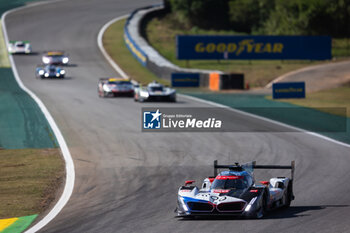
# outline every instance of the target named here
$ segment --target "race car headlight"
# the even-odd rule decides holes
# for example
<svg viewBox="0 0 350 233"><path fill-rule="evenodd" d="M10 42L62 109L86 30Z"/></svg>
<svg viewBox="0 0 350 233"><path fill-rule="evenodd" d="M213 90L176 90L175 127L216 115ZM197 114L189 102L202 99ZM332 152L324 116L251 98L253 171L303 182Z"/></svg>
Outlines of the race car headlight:
<svg viewBox="0 0 350 233"><path fill-rule="evenodd" d="M254 197L249 203L246 207L245 210L245 212L249 212L251 210L252 206L256 200L257 198L258 197Z"/></svg>
<svg viewBox="0 0 350 233"><path fill-rule="evenodd" d="M109 87L107 85L103 85L103 90L107 92L111 91Z"/></svg>
<svg viewBox="0 0 350 233"><path fill-rule="evenodd" d="M245 209L246 212L249 212L251 208L251 205L249 203Z"/></svg>
<svg viewBox="0 0 350 233"><path fill-rule="evenodd" d="M140 94L141 98L142 97L148 98L149 97L149 93L145 91L141 91Z"/></svg>
<svg viewBox="0 0 350 233"><path fill-rule="evenodd" d="M61 75L58 73L56 73L56 77L59 77Z"/></svg>
<svg viewBox="0 0 350 233"><path fill-rule="evenodd" d="M46 57L42 57L44 58L42 59L43 63L48 64L50 61L50 59Z"/></svg>
<svg viewBox="0 0 350 233"><path fill-rule="evenodd" d="M67 64L69 60L69 58L68 57L64 57L62 60L62 63Z"/></svg>
<svg viewBox="0 0 350 233"><path fill-rule="evenodd" d="M182 197L179 197L179 200L181 204L183 209L184 209L187 213L189 210Z"/></svg>
<svg viewBox="0 0 350 233"><path fill-rule="evenodd" d="M43 75L45 73L44 70L39 70L38 74L39 72L39 75Z"/></svg>
<svg viewBox="0 0 350 233"><path fill-rule="evenodd" d="M45 77L49 77L49 74L47 73L44 74Z"/></svg>
<svg viewBox="0 0 350 233"><path fill-rule="evenodd" d="M63 75L65 74L65 70L60 70L60 74Z"/></svg>

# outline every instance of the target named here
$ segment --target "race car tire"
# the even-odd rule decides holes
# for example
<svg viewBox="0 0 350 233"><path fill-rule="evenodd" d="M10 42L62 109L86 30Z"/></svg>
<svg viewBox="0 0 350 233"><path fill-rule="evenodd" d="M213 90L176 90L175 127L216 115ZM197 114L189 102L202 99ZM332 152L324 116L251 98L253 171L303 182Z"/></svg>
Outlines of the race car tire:
<svg viewBox="0 0 350 233"><path fill-rule="evenodd" d="M103 91L103 96L104 98L108 97L108 93L105 91Z"/></svg>
<svg viewBox="0 0 350 233"><path fill-rule="evenodd" d="M260 208L253 214L252 218L256 219L260 219L263 218L267 211L267 195L265 191L264 193L260 201L261 201Z"/></svg>
<svg viewBox="0 0 350 233"><path fill-rule="evenodd" d="M291 202L293 198L292 195L293 197L292 191L291 184L288 184L287 191L285 194L285 202L284 207L286 208L290 207L291 203Z"/></svg>

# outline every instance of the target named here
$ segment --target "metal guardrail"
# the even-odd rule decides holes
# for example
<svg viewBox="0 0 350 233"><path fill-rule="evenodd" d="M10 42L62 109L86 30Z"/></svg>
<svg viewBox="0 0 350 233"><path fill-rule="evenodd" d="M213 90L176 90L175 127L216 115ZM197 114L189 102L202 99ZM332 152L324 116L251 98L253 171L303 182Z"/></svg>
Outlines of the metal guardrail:
<svg viewBox="0 0 350 233"><path fill-rule="evenodd" d="M141 10L149 9L155 7L153 4L152 6L142 7L144 8L139 8L133 11L127 19L125 24L124 27L124 40L128 48L134 57L144 66L146 66L148 57L147 58L147 54L138 46L130 35L128 28L131 20L136 13Z"/></svg>

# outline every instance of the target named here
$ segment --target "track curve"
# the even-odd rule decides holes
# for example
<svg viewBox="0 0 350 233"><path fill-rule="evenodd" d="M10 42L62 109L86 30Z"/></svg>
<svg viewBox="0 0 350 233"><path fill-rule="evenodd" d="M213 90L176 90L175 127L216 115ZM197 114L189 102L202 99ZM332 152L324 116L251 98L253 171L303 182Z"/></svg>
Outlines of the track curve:
<svg viewBox="0 0 350 233"><path fill-rule="evenodd" d="M96 39L99 29L112 18L130 13L133 9L158 2L150 0L135 1L117 0L73 0L52 3L25 9L9 14L5 20L10 40L23 39L31 41L34 50L41 51L53 49L61 49L70 53L71 61L77 66L67 68L69 78L65 80L37 80L34 76L34 68L40 61L40 55L26 56L16 56L15 61L19 74L25 85L39 96L48 108L61 130L71 151L76 169L76 182L72 197L60 214L40 232L204 232L225 231L248 232L348 232L350 228L349 218L350 206L350 186L346 184L350 177L348 165L350 161L349 148L309 135L297 132L279 133L140 133L140 119L141 107L146 106L211 107L207 104L180 97L178 104L135 104L132 99L101 99L97 97L96 88L98 78L116 74L102 56L96 44ZM224 162L256 160L260 163L288 163L292 160L296 160L295 200L290 209L270 214L265 220L216 220L184 221L174 218L177 188L186 179L192 178L200 182L203 177L212 174L211 164L214 159ZM238 114L231 116L232 124L254 131L261 129L277 129L283 127ZM259 174L264 177L270 175L268 172ZM229 114L225 109L222 114Z"/></svg>

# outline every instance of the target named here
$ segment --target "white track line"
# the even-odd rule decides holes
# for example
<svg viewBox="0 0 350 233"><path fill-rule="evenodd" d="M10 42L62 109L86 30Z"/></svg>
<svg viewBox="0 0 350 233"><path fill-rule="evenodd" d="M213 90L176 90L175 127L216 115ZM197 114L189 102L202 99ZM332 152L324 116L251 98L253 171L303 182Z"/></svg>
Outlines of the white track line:
<svg viewBox="0 0 350 233"><path fill-rule="evenodd" d="M218 107L225 108L230 111L231 111L247 116L261 120L285 127L311 135L315 136L334 143L350 148L350 144L345 143L328 137L314 132L307 131L303 129L293 126L277 121L271 119L256 115L246 112L224 105L220 104L210 101L201 99L196 97L180 94L179 95L183 97L201 102Z"/></svg>
<svg viewBox="0 0 350 233"><path fill-rule="evenodd" d="M75 178L75 173L73 160L67 145L63 137L61 132L58 127L48 110L43 103L32 91L25 87L18 74L14 60L12 55L10 53L9 57L13 72L16 80L21 89L22 89L32 97L42 111L55 135L58 142L65 161L66 169L66 181L63 193L59 200L46 216L25 232L28 233L32 233L37 231L41 229L49 223L53 219L54 219L67 203L73 191ZM7 46L8 48L8 36L6 28L5 19L8 14L21 9L48 3L56 2L58 1L52 1L50 2L42 2L10 10L4 13L2 17L2 26L4 37Z"/></svg>
<svg viewBox="0 0 350 233"><path fill-rule="evenodd" d="M232 108L228 106L216 103L211 101L205 100L195 97L182 94L178 94L178 95L188 99L190 99L217 107L225 108L225 109L247 116L261 120L285 127L291 128L292 129L298 131L326 140L342 146L350 148L350 144L344 143L328 137L317 133L311 132L309 132L303 129L296 127L280 122L270 119L249 113ZM98 34L97 43L102 53L110 64L113 66L111 67L117 67L116 70L118 72L122 75L124 74L126 75L124 71L115 63L107 53L103 46L102 39L103 34L108 27L109 26L113 23L126 17L128 16L121 16L123 17L118 17L114 19L113 19L103 26Z"/></svg>
<svg viewBox="0 0 350 233"><path fill-rule="evenodd" d="M115 62L108 54L103 46L103 42L102 41L103 35L107 28L112 24L117 21L124 19L128 17L128 15L124 15L113 19L106 23L100 30L98 34L97 41L98 46L105 58L114 69L124 78L130 79L129 78L129 77Z"/></svg>

